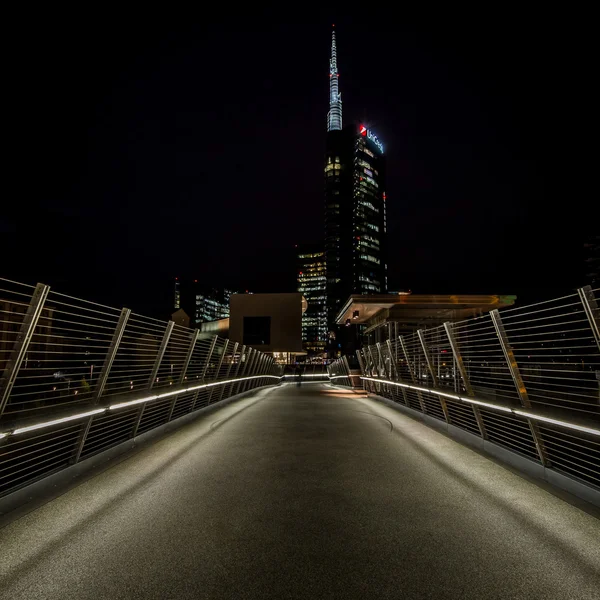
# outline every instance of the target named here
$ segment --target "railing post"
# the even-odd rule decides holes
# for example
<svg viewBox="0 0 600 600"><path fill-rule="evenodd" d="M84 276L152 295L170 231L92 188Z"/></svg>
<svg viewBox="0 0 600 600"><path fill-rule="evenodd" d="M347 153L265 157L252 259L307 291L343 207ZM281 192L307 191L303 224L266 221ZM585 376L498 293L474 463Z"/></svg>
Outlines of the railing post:
<svg viewBox="0 0 600 600"><path fill-rule="evenodd" d="M252 372L248 375L259 375L262 362L264 358L264 354L262 352L258 351L257 357L253 366ZM259 381L255 379L248 381L248 389L252 389L254 387L258 387Z"/></svg>
<svg viewBox="0 0 600 600"><path fill-rule="evenodd" d="M205 382L206 373L207 373L214 349L218 340L218 336L214 335L210 345L206 360L201 372L200 381L201 384ZM193 399L192 406L190 412L194 410L198 400L200 393L200 389L197 389Z"/></svg>
<svg viewBox="0 0 600 600"><path fill-rule="evenodd" d="M374 358L373 351L372 353L371 345L367 347L369 353L371 365L372 365L372 373L373 373L378 377L380 376L379 369Z"/></svg>
<svg viewBox="0 0 600 600"><path fill-rule="evenodd" d="M192 333L190 344L183 364L181 373L179 379L179 385L183 385L185 381L187 372L195 347L196 342L200 333L199 329L194 329ZM174 398L171 404L169 412L167 419L167 423L171 420L173 411L176 403L180 395L178 393Z"/></svg>
<svg viewBox="0 0 600 600"><path fill-rule="evenodd" d="M383 360L381 349L381 343L377 341L376 346L378 358L378 372L380 377L383 373L385 371L386 376L387 374L388 373L384 370L383 365L384 361Z"/></svg>
<svg viewBox="0 0 600 600"><path fill-rule="evenodd" d="M240 360L244 359L243 360L243 365L241 373L239 375L240 378L244 377L249 365L249 362L254 350L254 349L250 347L246 355L241 357ZM235 393L231 395L236 395L240 392L240 388L244 382L238 381L236 386ZM236 371L236 377L238 376Z"/></svg>
<svg viewBox="0 0 600 600"><path fill-rule="evenodd" d="M367 346L369 354L370 360L372 367L371 371L375 377L379 378L380 376L379 370L376 364L372 350L372 346ZM373 388L375 392L379 393L381 390L381 384L378 382L373 382ZM366 352L365 355L366 357Z"/></svg>
<svg viewBox="0 0 600 600"><path fill-rule="evenodd" d="M147 389L150 390L154 387L160 366L166 350L174 325L174 321L169 321L165 330L151 373L149 377ZM134 425L132 437L136 437L147 403L143 403L140 408Z"/></svg>
<svg viewBox="0 0 600 600"><path fill-rule="evenodd" d="M417 379L413 368L410 361L408 351L405 342L404 337L400 336L399 338L405 358L409 372L411 376L411 380L413 384L417 384ZM423 399L421 392L417 390L416 392L422 412L425 414L427 413L426 406ZM408 400L406 405L409 405Z"/></svg>
<svg viewBox="0 0 600 600"><path fill-rule="evenodd" d="M200 333L200 329L194 329L190 343L183 366L179 382L180 385L184 384L190 362L194 352L196 343L198 339Z"/></svg>
<svg viewBox="0 0 600 600"><path fill-rule="evenodd" d="M390 340L388 339L386 343L387 345L390 358L390 379L400 381L400 379L397 368L397 357L394 357L394 354L393 354ZM400 387L402 394L405 405L409 405L405 387ZM391 369L393 365L393 370Z"/></svg>
<svg viewBox="0 0 600 600"><path fill-rule="evenodd" d="M253 375L254 369L259 353L258 349L252 349L252 354L248 366L243 375L245 377L249 377ZM245 392L248 388L250 383L250 379L245 381L241 382L241 393Z"/></svg>
<svg viewBox="0 0 600 600"><path fill-rule="evenodd" d="M349 364L346 356L345 354L342 358L342 359L345 369L347 373L348 385L349 387L353 387L352 381Z"/></svg>
<svg viewBox="0 0 600 600"><path fill-rule="evenodd" d="M264 362L262 366L264 378L262 380L262 385L266 385L269 383L269 379L265 376L269 374L270 368L270 359L271 357L265 354L265 358Z"/></svg>
<svg viewBox="0 0 600 600"><path fill-rule="evenodd" d="M49 293L50 287L44 284L38 283L35 288L19 332L14 342L12 351L9 359L6 365L2 379L0 381L0 417L1 417L7 405L21 366L29 347Z"/></svg>
<svg viewBox="0 0 600 600"><path fill-rule="evenodd" d="M379 342L378 345L378 350L382 367L385 377L391 381L393 378L391 368L391 358L389 354L388 340L385 341L386 346L385 350ZM385 351L388 351L388 357L385 356Z"/></svg>
<svg viewBox="0 0 600 600"><path fill-rule="evenodd" d="M108 378L128 321L131 310L123 307L110 344L99 376L94 389L93 400L94 405L98 403L104 391ZM93 416L88 418L79 437L72 463L76 464L80 459L83 448L91 427Z"/></svg>
<svg viewBox="0 0 600 600"><path fill-rule="evenodd" d="M417 332L431 377L432 377L433 387L436 388L438 387L438 380L435 371L434 365L428 348L425 340L423 330L419 329ZM450 419L448 410L445 398L441 396L438 396L439 401L443 411L446 422L450 425Z"/></svg>
<svg viewBox="0 0 600 600"><path fill-rule="evenodd" d="M357 358L359 365L359 366L363 375L367 375L367 374L365 370L365 366L359 350L357 348L356 353Z"/></svg>
<svg viewBox="0 0 600 600"><path fill-rule="evenodd" d="M377 377L378 375L375 369L372 352L370 346L367 346L365 350L363 347L363 353L367 367L368 372L370 377ZM372 393L378 392L378 390L376 382L371 381L370 385Z"/></svg>
<svg viewBox="0 0 600 600"><path fill-rule="evenodd" d="M457 341L454 334L453 326L451 322L445 322L443 325L452 350L455 363L458 369L468 396L474 396L474 392L472 388ZM482 439L487 439L487 435L479 407L472 405L473 413L479 428Z"/></svg>
<svg viewBox="0 0 600 600"><path fill-rule="evenodd" d="M593 335L599 350L600 350L600 311L592 289L590 285L588 285L577 290L585 312L591 327Z"/></svg>
<svg viewBox="0 0 600 600"><path fill-rule="evenodd" d="M267 354L263 354L263 361L261 362L260 373L260 374L265 375L266 375L268 371L269 357ZM264 377L259 382L261 386L267 385L268 381L269 380Z"/></svg>
<svg viewBox="0 0 600 600"><path fill-rule="evenodd" d="M235 373L233 377L235 379L237 379L239 373L242 366L242 362L244 362L244 368L245 366L245 361L244 357L246 352L246 345L242 345L242 347L237 364L236 365ZM230 396L234 396L237 391L239 387L239 381L231 384L230 392Z"/></svg>
<svg viewBox="0 0 600 600"><path fill-rule="evenodd" d="M263 353L262 352L258 362L256 370L256 374L260 376L264 374L264 367L267 356ZM261 387L264 383L263 378L260 378L256 380L256 386L254 387Z"/></svg>
<svg viewBox="0 0 600 600"><path fill-rule="evenodd" d="M225 380L229 379L231 370L233 366L233 364L238 346L238 342L235 342L233 348L231 356L231 360L227 369ZM233 385L231 384L219 385L219 397L217 401L218 403L222 399L226 385Z"/></svg>
<svg viewBox="0 0 600 600"><path fill-rule="evenodd" d="M510 344L501 318L498 309L493 309L490 313L499 341L522 406L526 408L531 408L531 403L512 348ZM537 450L540 460L543 466L550 466L538 427L531 419L527 419Z"/></svg>
<svg viewBox="0 0 600 600"><path fill-rule="evenodd" d="M220 370L226 354L229 343L229 339L226 339L224 344L223 351L219 360L213 381L217 381L219 376ZM213 393L216 387L217 386L213 386L210 390L208 401L208 405L210 405Z"/></svg>
<svg viewBox="0 0 600 600"><path fill-rule="evenodd" d="M208 369L210 365L210 361L212 360L212 356L218 340L218 336L216 334L213 338L205 364L202 372L201 379L204 383Z"/></svg>
<svg viewBox="0 0 600 600"><path fill-rule="evenodd" d="M370 377L374 375L371 368L369 358L365 349L365 347L362 348L362 353L364 364L365 370L365 374ZM368 388L372 393L376 390L374 382L368 380Z"/></svg>
<svg viewBox="0 0 600 600"><path fill-rule="evenodd" d="M257 371L257 365L261 356L261 352L255 349L255 353L247 371L246 377L250 377L255 375ZM248 380L244 383L243 392L248 391L252 387L254 380Z"/></svg>
<svg viewBox="0 0 600 600"><path fill-rule="evenodd" d="M376 342L375 346L377 350L378 362L377 371L379 377L383 376L387 376L387 371L385 370L383 358L381 350L381 342ZM382 384L384 391L390 392L390 388L389 384Z"/></svg>
<svg viewBox="0 0 600 600"><path fill-rule="evenodd" d="M393 352L391 345L391 341L388 339L386 342L390 359L390 380L399 380L397 368Z"/></svg>

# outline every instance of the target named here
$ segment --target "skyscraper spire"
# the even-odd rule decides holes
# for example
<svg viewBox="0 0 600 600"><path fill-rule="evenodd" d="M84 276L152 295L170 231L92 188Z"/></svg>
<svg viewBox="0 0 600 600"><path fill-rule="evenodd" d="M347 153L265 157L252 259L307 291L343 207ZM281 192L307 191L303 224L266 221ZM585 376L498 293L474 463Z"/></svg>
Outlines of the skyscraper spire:
<svg viewBox="0 0 600 600"><path fill-rule="evenodd" d="M342 107L341 94L339 91L339 76L337 64L335 29L332 29L332 36L331 54L330 65L330 95L329 110L327 120L327 131L342 130Z"/></svg>

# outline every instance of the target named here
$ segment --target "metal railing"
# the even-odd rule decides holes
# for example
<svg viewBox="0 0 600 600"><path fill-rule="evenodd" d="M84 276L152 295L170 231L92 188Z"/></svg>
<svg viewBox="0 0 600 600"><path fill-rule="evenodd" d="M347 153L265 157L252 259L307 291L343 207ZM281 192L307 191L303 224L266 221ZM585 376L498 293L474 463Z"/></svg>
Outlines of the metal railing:
<svg viewBox="0 0 600 600"><path fill-rule="evenodd" d="M353 380L351 376L351 373L347 358L345 356L334 360L328 365L328 376L330 383L337 385L349 387L353 387Z"/></svg>
<svg viewBox="0 0 600 600"><path fill-rule="evenodd" d="M337 358L329 363L327 367L327 375L329 378L329 382L335 385L339 385L352 388L362 388L362 384L360 375L361 371L351 368L347 356L342 356L341 358Z"/></svg>
<svg viewBox="0 0 600 600"><path fill-rule="evenodd" d="M0 278L0 463L0 492L1 496L196 410L253 388L282 381L280 370L270 357L250 347L215 336L202 336L198 330L136 314L127 309L117 309L58 293L43 284L32 286Z"/></svg>
<svg viewBox="0 0 600 600"><path fill-rule="evenodd" d="M300 366L301 380L305 382L315 382L328 381L328 374L324 365L322 364L304 364L303 362ZM283 370L283 381L286 382L296 381L298 377L298 365L286 365Z"/></svg>
<svg viewBox="0 0 600 600"><path fill-rule="evenodd" d="M484 316L431 328L363 348L357 352L365 387L370 392L387 397L408 407L506 448L589 485L600 489L600 312L597 302L599 290L586 286L575 294L529 306L492 311Z"/></svg>

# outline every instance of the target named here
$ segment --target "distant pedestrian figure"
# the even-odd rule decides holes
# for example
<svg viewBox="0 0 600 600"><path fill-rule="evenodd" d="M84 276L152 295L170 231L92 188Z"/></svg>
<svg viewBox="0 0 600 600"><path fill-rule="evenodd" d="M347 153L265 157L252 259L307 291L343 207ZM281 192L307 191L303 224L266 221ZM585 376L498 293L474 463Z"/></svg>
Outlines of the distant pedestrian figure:
<svg viewBox="0 0 600 600"><path fill-rule="evenodd" d="M301 386L301 382L303 370L301 365L297 364L295 371L296 380L297 382L297 386Z"/></svg>

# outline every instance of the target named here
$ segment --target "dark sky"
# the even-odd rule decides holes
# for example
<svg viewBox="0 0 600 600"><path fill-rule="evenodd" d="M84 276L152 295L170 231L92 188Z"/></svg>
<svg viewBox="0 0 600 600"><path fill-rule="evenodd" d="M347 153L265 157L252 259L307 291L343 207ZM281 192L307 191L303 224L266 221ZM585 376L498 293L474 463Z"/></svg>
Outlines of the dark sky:
<svg viewBox="0 0 600 600"><path fill-rule="evenodd" d="M156 314L167 300L174 275L258 291L290 291L294 285L293 244L322 237L323 155L328 93L328 59L332 16L317 17L310 23L272 22L266 17L229 21L191 15L60 14L53 11L22 28L6 80L9 169L0 226L3 276L31 283L42 280L60 291ZM596 69L589 15L551 13L438 14L436 21L388 15L366 21L336 17L344 121L366 120L383 141L388 159L388 217L390 241L390 287L418 292L516 293L521 301L541 299L582 286L582 243L598 226L595 148L590 148L596 123L597 97L593 91Z"/></svg>

